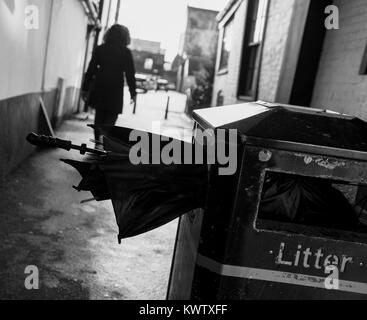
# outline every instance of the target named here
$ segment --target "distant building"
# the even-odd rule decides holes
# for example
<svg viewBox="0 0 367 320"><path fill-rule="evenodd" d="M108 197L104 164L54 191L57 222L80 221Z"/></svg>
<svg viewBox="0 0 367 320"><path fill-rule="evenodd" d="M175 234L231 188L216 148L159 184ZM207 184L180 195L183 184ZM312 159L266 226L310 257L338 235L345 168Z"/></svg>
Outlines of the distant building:
<svg viewBox="0 0 367 320"><path fill-rule="evenodd" d="M161 49L161 45L160 42L151 41L139 39L132 39L132 42L130 46L134 59L136 71L138 73L154 75L160 77L164 77L165 54L165 50Z"/></svg>
<svg viewBox="0 0 367 320"><path fill-rule="evenodd" d="M363 0L270 0L232 0L217 17L220 31L212 105L232 104L247 101L259 100L329 109L358 116L367 121L367 23L367 2ZM324 11L330 4L339 11L334 13L339 15L339 29L326 29L325 21L329 14Z"/></svg>
<svg viewBox="0 0 367 320"><path fill-rule="evenodd" d="M174 64L177 69L177 88L182 92L189 88L194 88L200 85L198 77L204 78L202 80L212 82L212 78L215 64L218 36L218 31L216 17L219 12L210 10L192 7L188 6L187 11L187 22L185 34L181 38L180 45L179 56L175 58Z"/></svg>
<svg viewBox="0 0 367 320"><path fill-rule="evenodd" d="M161 49L161 43L159 42L147 40L137 39L132 38L134 39L131 40L131 44L130 46L132 50L140 51L144 51L157 54L165 54L165 50Z"/></svg>

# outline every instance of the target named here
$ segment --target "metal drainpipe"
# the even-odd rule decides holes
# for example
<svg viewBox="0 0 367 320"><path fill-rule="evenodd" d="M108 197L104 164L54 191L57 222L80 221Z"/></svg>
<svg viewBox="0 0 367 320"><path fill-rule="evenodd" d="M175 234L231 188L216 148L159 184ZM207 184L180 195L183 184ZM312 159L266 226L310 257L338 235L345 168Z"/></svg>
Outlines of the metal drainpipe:
<svg viewBox="0 0 367 320"><path fill-rule="evenodd" d="M88 11L89 15L93 21L96 27L100 26L100 22L98 18L98 17L95 16L96 11L92 4L91 5L90 0L82 0L86 7Z"/></svg>
<svg viewBox="0 0 367 320"><path fill-rule="evenodd" d="M102 27L103 26L99 26L96 30L95 39L94 43L93 48L96 48L98 44L99 37ZM98 18L100 22L102 21L102 17L104 6L104 0L100 0L99 9Z"/></svg>
<svg viewBox="0 0 367 320"><path fill-rule="evenodd" d="M107 17L105 28L105 32L106 30L109 26L109 22L111 13L112 0L110 0L109 3L109 5Z"/></svg>
<svg viewBox="0 0 367 320"><path fill-rule="evenodd" d="M90 30L90 26L88 25L87 29L86 40L86 46L84 60L83 65L82 84L80 85L83 85L87 64L88 51L89 49L90 37L93 30ZM81 94L79 94L79 95L76 114L82 111L81 108Z"/></svg>
<svg viewBox="0 0 367 320"><path fill-rule="evenodd" d="M117 3L116 11L115 16L115 24L117 24L119 19L119 15L121 6L121 0L118 0Z"/></svg>
<svg viewBox="0 0 367 320"><path fill-rule="evenodd" d="M257 83L256 84L255 99L258 100L258 96L259 90L261 71L263 56L263 50L266 38L266 33L268 24L268 20L271 2L271 0L268 0L266 11L265 22L263 33L261 48L260 53L259 69L258 76L256 81Z"/></svg>
<svg viewBox="0 0 367 320"><path fill-rule="evenodd" d="M51 0L50 13L48 24L47 36L46 41L45 52L44 59L42 76L41 89L41 93L43 94L45 90L45 85L46 73L48 61L49 46L50 40L52 23L52 19L54 4L54 0Z"/></svg>

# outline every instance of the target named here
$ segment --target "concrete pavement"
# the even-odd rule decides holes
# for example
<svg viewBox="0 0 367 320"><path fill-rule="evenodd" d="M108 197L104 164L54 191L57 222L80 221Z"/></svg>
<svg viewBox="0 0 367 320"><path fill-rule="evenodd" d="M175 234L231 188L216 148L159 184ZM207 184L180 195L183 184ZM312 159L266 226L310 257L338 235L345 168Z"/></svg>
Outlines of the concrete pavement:
<svg viewBox="0 0 367 320"><path fill-rule="evenodd" d="M182 138L191 136L193 123L187 116L183 114L186 102L186 97L185 95L170 91L167 93L164 91L158 91L138 95L137 99L136 114L133 114L133 105L130 104L130 99L129 94L125 92L124 112L119 118L117 124L121 126L130 127L151 131L157 128L157 123L160 130L167 133L176 138ZM169 97L168 119L165 121L165 115L168 97Z"/></svg>
<svg viewBox="0 0 367 320"><path fill-rule="evenodd" d="M166 291L177 225L176 221L146 234L125 241L119 246L117 242L117 228L111 202L91 202L81 206L80 201L91 197L90 193L78 193L71 187L80 181L80 176L74 169L60 162L59 158L68 158L81 159L77 152L67 152L63 150L43 150L35 153L0 183L0 299L164 299ZM127 106L118 121L119 125L137 126L147 130L152 120L163 120L165 105L160 102L165 100L166 93L158 92L139 96L136 116L131 114L131 106ZM184 131L190 132L193 123L183 113L185 97L176 93L171 93L172 109L168 121L162 122L162 127L173 129L173 135L181 136ZM77 143L86 142L93 137L93 131L85 126L91 121L82 121L74 119L66 121L58 133L59 137L73 140ZM27 290L24 285L26 275L25 268L30 265L38 266L40 277L40 286L38 290Z"/></svg>

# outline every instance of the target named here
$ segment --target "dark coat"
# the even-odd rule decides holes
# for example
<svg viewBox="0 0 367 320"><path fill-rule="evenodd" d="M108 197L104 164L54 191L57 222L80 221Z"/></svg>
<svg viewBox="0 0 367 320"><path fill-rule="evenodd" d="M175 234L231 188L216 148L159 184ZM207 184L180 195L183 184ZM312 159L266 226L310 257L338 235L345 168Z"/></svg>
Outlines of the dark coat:
<svg viewBox="0 0 367 320"><path fill-rule="evenodd" d="M135 69L133 59L131 52L128 48L122 46L120 47L103 44L99 46L94 50L82 87L82 91L89 91L89 97L88 102L90 106L98 110L105 111L117 114L122 113L124 88L124 74L126 77L131 96L135 98L136 94Z"/></svg>

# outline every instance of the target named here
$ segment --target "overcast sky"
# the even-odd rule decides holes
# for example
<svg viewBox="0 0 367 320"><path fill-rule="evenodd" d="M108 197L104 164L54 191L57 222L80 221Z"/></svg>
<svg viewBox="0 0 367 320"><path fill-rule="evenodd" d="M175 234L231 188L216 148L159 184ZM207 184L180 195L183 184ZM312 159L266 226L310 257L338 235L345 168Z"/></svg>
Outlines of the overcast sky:
<svg viewBox="0 0 367 320"><path fill-rule="evenodd" d="M163 48L167 50L166 59L171 62L178 50L180 35L184 30L186 25L186 9L187 5L214 10L221 11L230 0L122 0L120 19L120 23L125 25L130 29L131 35L134 38L157 41L161 42Z"/></svg>

